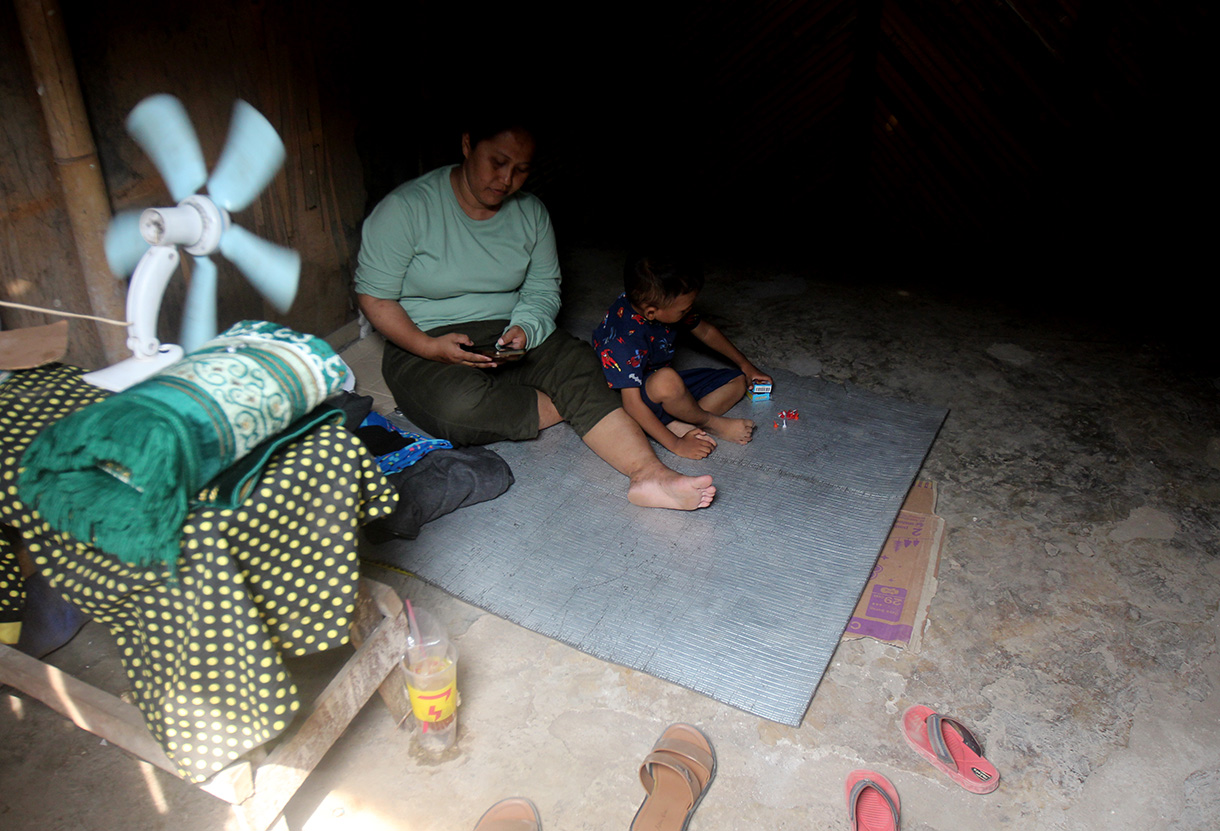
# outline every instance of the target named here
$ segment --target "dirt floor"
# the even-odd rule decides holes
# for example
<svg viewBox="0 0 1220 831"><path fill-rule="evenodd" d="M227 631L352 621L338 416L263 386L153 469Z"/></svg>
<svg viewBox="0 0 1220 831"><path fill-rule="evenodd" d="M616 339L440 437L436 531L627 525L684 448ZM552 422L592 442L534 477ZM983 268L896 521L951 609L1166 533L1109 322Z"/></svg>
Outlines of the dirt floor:
<svg viewBox="0 0 1220 831"><path fill-rule="evenodd" d="M919 655L865 639L842 644L799 729L768 723L651 677L598 661L391 572L369 571L442 617L460 649L461 731L457 747L437 759L419 753L377 699L368 705L288 807L292 831L462 831L496 798L526 794L538 804L548 830L627 828L643 794L635 769L665 725L678 720L699 724L717 744L720 771L690 830L847 828L843 781L854 768L871 767L893 780L900 793L906 831L989 829L1199 831L1220 826L1220 661L1216 646L1220 600L1220 374L1213 355L1167 346L1160 331L1113 316L1014 305L894 280L864 280L798 268L720 263L698 305L755 363L949 408L950 415L920 475L937 481L947 530L938 588ZM7 691L0 696L0 828L10 831L107 831L120 828L195 831L234 828L227 806L78 729L37 702ZM974 727L1003 778L996 793L978 797L955 787L907 748L899 731L899 714L917 702L951 713ZM621 251L572 251L565 264L565 316L570 322L594 319L618 291ZM89 683L121 693L125 680L107 632L93 623L51 660ZM364 390L376 392L376 340L347 351ZM317 686L343 655L301 661L295 669L304 686Z"/></svg>

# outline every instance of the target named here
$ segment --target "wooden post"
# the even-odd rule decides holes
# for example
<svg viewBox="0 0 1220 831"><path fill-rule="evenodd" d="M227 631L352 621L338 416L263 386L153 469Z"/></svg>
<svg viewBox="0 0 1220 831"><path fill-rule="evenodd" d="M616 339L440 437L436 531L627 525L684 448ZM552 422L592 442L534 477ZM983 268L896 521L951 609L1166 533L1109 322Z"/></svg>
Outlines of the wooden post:
<svg viewBox="0 0 1220 831"><path fill-rule="evenodd" d="M309 708L298 715L294 723L300 725L291 736L285 736L254 772L254 793L239 809L247 827L254 831L274 830L288 801L366 703L401 664L407 645L408 623L406 614L401 611L395 616L386 616L362 642L353 656ZM383 584L362 578L361 593L367 592L377 599L393 593Z"/></svg>
<svg viewBox="0 0 1220 831"><path fill-rule="evenodd" d="M362 579L351 626L351 642L358 650L386 619L406 618L402 599L386 585L370 579ZM407 676L401 659L391 670L378 689L397 726L401 728L412 714L407 685Z"/></svg>
<svg viewBox="0 0 1220 831"><path fill-rule="evenodd" d="M103 244L105 231L111 216L109 201L60 10L58 0L14 0L15 6L40 100L57 167L80 266L94 315L125 321L125 284L114 277L107 264ZM99 323L98 332L107 362L112 363L127 357L126 329Z"/></svg>

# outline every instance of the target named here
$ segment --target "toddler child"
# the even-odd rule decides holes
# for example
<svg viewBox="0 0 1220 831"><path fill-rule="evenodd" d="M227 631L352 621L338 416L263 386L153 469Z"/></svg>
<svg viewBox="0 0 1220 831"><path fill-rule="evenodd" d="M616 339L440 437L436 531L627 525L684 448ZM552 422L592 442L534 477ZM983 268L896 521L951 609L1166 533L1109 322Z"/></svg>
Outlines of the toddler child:
<svg viewBox="0 0 1220 831"><path fill-rule="evenodd" d="M627 261L623 294L614 302L593 335L593 345L600 358L609 387L621 391L624 409L637 421L648 435L676 455L694 459L703 459L716 447L716 437L742 444L750 442L755 425L750 419L727 418L723 415L744 396L750 382L771 382L771 378L757 369L714 325L692 313L692 306L703 285L702 275L696 270L672 260L645 256ZM739 370L709 368L674 370L670 365L675 353L677 335L688 332L738 366Z"/></svg>

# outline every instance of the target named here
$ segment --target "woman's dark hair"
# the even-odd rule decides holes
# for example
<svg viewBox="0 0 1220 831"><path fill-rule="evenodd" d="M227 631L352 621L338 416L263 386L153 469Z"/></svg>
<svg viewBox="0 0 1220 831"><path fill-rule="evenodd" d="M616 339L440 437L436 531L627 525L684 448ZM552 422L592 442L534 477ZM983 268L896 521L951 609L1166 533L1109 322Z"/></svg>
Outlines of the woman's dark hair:
<svg viewBox="0 0 1220 831"><path fill-rule="evenodd" d="M508 131L522 131L538 142L537 126L533 117L520 109L494 105L487 105L476 108L466 122L463 132L469 135L471 149L481 141L486 140Z"/></svg>
<svg viewBox="0 0 1220 831"><path fill-rule="evenodd" d="M701 291L704 284L704 276L697 263L689 259L662 254L652 255L636 255L628 257L624 273L624 289L629 301L638 308L649 306L660 307L684 294Z"/></svg>

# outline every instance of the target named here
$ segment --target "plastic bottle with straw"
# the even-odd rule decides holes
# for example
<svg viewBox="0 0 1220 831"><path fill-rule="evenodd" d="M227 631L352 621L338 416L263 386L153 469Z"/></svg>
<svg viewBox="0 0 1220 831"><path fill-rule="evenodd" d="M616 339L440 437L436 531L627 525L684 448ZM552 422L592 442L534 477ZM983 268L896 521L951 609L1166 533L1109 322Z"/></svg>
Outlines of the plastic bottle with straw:
<svg viewBox="0 0 1220 831"><path fill-rule="evenodd" d="M418 727L417 738L420 748L429 752L441 752L453 746L457 735L457 707L459 698L456 684L457 650L449 640L444 629L433 616L421 610L415 610L408 598L406 605L410 628L404 665L408 678L408 689L414 717Z"/></svg>

